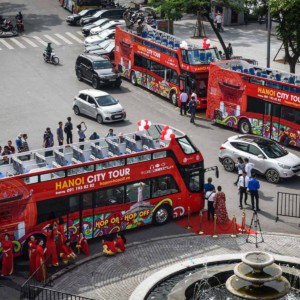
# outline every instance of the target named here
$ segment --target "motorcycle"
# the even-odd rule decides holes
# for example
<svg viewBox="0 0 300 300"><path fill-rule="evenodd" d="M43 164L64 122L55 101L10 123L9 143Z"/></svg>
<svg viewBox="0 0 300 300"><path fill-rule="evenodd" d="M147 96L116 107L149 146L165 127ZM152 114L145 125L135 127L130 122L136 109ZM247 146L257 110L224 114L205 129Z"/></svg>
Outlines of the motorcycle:
<svg viewBox="0 0 300 300"><path fill-rule="evenodd" d="M9 21L7 21L6 24L1 24L0 27L0 35L1 35L5 32L11 32L13 34L17 34L17 32L15 28L11 22Z"/></svg>
<svg viewBox="0 0 300 300"><path fill-rule="evenodd" d="M22 21L23 20L17 19L17 22L15 26L15 30L18 32L24 31L24 25Z"/></svg>
<svg viewBox="0 0 300 300"><path fill-rule="evenodd" d="M51 51L50 58L48 56L47 51L44 51L43 54L44 61L48 63L53 63L55 65L59 64L59 59L52 50L52 53Z"/></svg>

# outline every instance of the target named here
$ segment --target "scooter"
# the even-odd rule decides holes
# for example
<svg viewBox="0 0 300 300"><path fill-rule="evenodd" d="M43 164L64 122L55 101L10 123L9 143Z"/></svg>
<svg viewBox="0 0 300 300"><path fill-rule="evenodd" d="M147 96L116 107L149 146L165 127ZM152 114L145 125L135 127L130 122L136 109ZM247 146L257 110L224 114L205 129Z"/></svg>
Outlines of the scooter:
<svg viewBox="0 0 300 300"><path fill-rule="evenodd" d="M44 61L48 63L53 63L55 65L59 64L59 59L52 50L52 53L51 51L50 58L48 56L47 51L44 51L43 54Z"/></svg>
<svg viewBox="0 0 300 300"><path fill-rule="evenodd" d="M15 26L15 30L18 32L24 31L24 25L22 21L23 20L17 19L17 22Z"/></svg>
<svg viewBox="0 0 300 300"><path fill-rule="evenodd" d="M0 35L1 35L5 32L11 32L13 34L17 34L17 31L16 31L14 26L13 25L10 21L8 21L5 23L0 25Z"/></svg>

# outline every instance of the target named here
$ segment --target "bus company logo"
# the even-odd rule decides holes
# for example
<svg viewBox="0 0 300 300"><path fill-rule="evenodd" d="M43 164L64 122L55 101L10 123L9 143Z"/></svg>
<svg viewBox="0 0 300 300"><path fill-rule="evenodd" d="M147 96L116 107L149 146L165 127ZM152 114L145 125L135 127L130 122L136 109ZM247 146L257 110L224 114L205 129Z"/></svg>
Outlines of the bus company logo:
<svg viewBox="0 0 300 300"><path fill-rule="evenodd" d="M260 94L272 97L276 97L280 100L287 100L287 101L291 100L291 101L300 103L300 96L292 95L291 95L287 93L277 91L277 92L274 90L262 87L258 87L258 93L260 93Z"/></svg>
<svg viewBox="0 0 300 300"><path fill-rule="evenodd" d="M155 58L160 59L161 55L160 53L155 51L151 49L146 48L145 46L137 45L137 50L138 50L144 53L145 54L152 56Z"/></svg>
<svg viewBox="0 0 300 300"><path fill-rule="evenodd" d="M195 71L205 71L209 69L209 67L205 66L201 66L203 67L197 67L196 66Z"/></svg>
<svg viewBox="0 0 300 300"><path fill-rule="evenodd" d="M160 164L152 165L151 165L149 169L150 170L142 171L141 174L148 174L156 172L168 170L173 168L174 167L173 165L169 166L165 166L165 163Z"/></svg>
<svg viewBox="0 0 300 300"><path fill-rule="evenodd" d="M183 161L185 163L189 160L193 160L194 158L195 157L192 157L188 158L184 158Z"/></svg>

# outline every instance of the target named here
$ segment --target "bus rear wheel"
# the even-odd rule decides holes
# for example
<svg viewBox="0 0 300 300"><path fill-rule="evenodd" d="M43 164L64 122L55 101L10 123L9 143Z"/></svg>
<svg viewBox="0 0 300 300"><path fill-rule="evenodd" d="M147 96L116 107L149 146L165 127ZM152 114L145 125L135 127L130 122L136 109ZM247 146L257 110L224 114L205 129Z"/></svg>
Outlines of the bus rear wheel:
<svg viewBox="0 0 300 300"><path fill-rule="evenodd" d="M160 205L155 211L153 215L153 223L155 226L159 226L163 225L167 223L170 217L170 207L167 205Z"/></svg>
<svg viewBox="0 0 300 300"><path fill-rule="evenodd" d="M249 134L251 131L251 127L250 122L246 119L242 119L239 123L239 129L240 133L245 134Z"/></svg>

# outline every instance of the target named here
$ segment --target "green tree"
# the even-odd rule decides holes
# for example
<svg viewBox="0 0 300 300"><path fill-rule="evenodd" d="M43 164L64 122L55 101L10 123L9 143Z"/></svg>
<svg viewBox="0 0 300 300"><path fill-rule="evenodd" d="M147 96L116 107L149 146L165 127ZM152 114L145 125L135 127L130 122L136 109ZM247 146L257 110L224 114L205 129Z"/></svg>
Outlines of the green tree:
<svg viewBox="0 0 300 300"><path fill-rule="evenodd" d="M165 16L166 19L173 20L177 20L181 19L184 13L194 13L198 12L198 16L202 16L206 18L210 24L213 30L217 37L220 42L227 59L230 59L226 46L221 35L214 24L214 20L210 17L211 7L212 3L214 5L220 6L231 9L238 12L245 11L245 7L242 0L234 0L236 1L228 0L217 0L213 1L205 0L151 0L150 3L152 5ZM198 23L201 24L200 20L198 18Z"/></svg>

